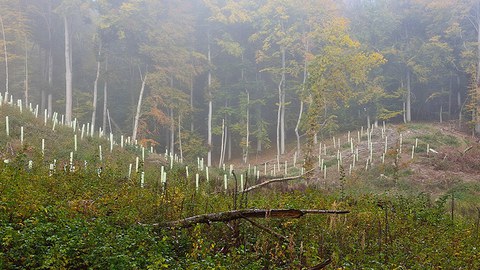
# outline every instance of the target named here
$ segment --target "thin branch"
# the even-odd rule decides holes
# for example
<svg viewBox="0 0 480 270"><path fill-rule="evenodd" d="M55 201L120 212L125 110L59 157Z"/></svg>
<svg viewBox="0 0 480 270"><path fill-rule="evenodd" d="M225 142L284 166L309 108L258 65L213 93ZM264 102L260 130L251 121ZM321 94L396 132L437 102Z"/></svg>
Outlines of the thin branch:
<svg viewBox="0 0 480 270"><path fill-rule="evenodd" d="M280 182L284 182L292 180L295 180L300 178L313 171L315 169L312 169L300 175L296 176L281 178L273 179L263 182L259 184L255 185L243 190L243 193L246 193L264 186L268 185L272 183Z"/></svg>

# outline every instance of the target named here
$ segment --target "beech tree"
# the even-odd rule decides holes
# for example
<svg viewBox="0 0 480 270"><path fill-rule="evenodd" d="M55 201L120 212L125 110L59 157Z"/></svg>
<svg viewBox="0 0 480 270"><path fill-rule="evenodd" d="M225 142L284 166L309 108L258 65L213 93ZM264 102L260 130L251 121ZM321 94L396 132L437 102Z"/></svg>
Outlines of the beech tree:
<svg viewBox="0 0 480 270"><path fill-rule="evenodd" d="M278 90L276 139L277 155L277 166L280 162L280 156L285 153L286 130L285 121L286 106L287 106L286 96L287 80L298 75L298 63L295 58L287 59L287 56L296 56L300 34L298 30L298 22L295 21L295 16L289 12L294 11L296 5L292 2L276 0L269 0L261 4L258 9L256 21L258 24L256 27L258 31L249 38L254 42L259 42L260 49L257 51L256 58L257 63L261 63L264 65L263 72L268 72L276 82Z"/></svg>
<svg viewBox="0 0 480 270"><path fill-rule="evenodd" d="M308 85L311 92L311 98L309 102L307 121L307 150L305 154L307 170L313 168L313 153L314 138L320 127L320 119L322 116L322 111L327 104L333 104L339 102L344 102L354 95L359 86L366 84L369 78L370 72L384 62L383 56L375 52L367 52L361 49L360 43L352 39L347 32L347 22L343 19L336 19L325 25L320 35L324 41L324 44L312 62L309 67L309 72Z"/></svg>

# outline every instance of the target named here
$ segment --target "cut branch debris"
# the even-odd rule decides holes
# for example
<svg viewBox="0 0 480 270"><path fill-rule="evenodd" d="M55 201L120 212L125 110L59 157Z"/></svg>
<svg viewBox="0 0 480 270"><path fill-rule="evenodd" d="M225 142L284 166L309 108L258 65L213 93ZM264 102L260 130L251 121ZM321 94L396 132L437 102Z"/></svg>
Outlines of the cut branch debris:
<svg viewBox="0 0 480 270"><path fill-rule="evenodd" d="M206 214L194 216L179 220L162 223L149 224L151 226L173 228L187 228L195 225L201 223L209 224L213 222L228 222L234 220L245 218L245 219L252 218L299 218L306 214L346 214L350 212L346 210L321 210L309 209L305 210L287 209L272 209L268 210L264 209L245 209L241 210L235 210L224 212Z"/></svg>
<svg viewBox="0 0 480 270"><path fill-rule="evenodd" d="M261 183L256 185L254 185L243 190L243 193L246 193L251 191L270 184L278 182L284 182L301 178L302 177L313 171L314 169L308 171L303 174L296 176L287 177L283 178L272 179Z"/></svg>

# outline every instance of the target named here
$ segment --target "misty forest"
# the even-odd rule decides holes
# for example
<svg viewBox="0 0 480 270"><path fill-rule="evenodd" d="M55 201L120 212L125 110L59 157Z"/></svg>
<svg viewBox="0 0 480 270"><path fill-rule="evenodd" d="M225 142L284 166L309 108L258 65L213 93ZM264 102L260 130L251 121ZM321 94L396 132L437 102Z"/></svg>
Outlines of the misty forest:
<svg viewBox="0 0 480 270"><path fill-rule="evenodd" d="M471 0L151 0L0 0L0 269L444 269L480 269L480 87L480 0Z"/></svg>

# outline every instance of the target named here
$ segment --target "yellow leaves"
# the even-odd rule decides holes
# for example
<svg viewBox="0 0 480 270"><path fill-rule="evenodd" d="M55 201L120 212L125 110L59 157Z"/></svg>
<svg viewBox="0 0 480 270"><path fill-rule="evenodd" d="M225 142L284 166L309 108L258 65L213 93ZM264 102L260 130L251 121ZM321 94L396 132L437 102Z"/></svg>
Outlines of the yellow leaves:
<svg viewBox="0 0 480 270"><path fill-rule="evenodd" d="M121 11L128 12L128 13L133 12L137 10L138 10L138 8L134 3L130 2L125 2L124 4L123 2L120 8Z"/></svg>
<svg viewBox="0 0 480 270"><path fill-rule="evenodd" d="M219 22L224 24L245 23L252 21L251 13L246 5L246 1L238 1L230 0L226 1L223 5L219 3L215 0L204 0L205 5L209 8L212 14L209 19L211 21Z"/></svg>
<svg viewBox="0 0 480 270"><path fill-rule="evenodd" d="M238 42L235 42L230 39L232 38L226 37L222 38L224 39L216 39L216 42L223 50L224 51L229 54L236 57L240 57L243 53L244 50Z"/></svg>
<svg viewBox="0 0 480 270"><path fill-rule="evenodd" d="M288 20L289 18L289 16L286 10L285 6L277 6L275 9L276 16L282 20Z"/></svg>

